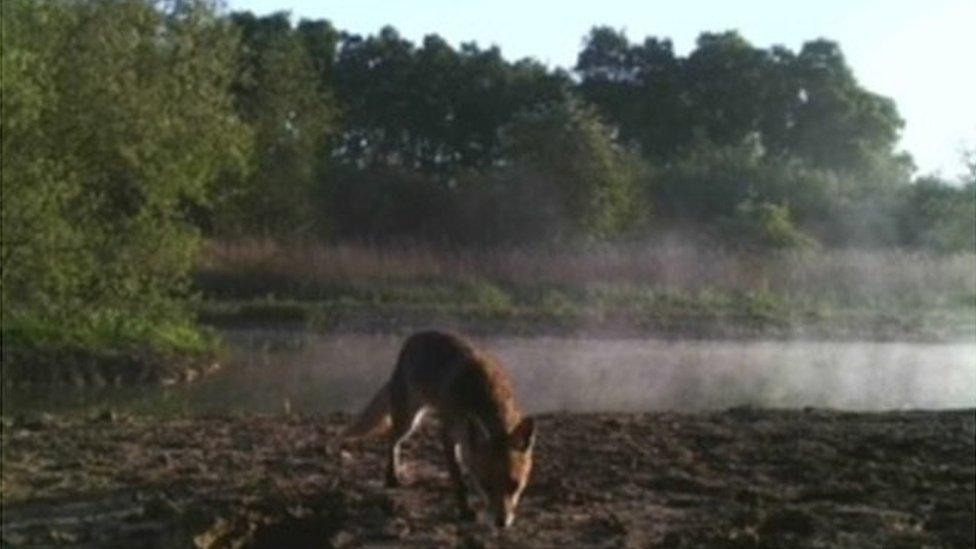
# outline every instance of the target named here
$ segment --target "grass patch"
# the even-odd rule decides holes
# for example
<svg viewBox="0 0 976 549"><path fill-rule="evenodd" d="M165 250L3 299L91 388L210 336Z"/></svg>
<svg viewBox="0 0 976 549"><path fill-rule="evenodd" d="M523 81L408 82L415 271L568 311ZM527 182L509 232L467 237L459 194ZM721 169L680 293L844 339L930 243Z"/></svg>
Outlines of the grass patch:
<svg viewBox="0 0 976 549"><path fill-rule="evenodd" d="M849 338L941 340L971 335L974 327L972 310L955 308L916 308L894 302L876 303L871 308L809 299L794 299L766 292L724 292L713 289L696 293L669 292L638 285L597 285L587 288L541 285L514 287L493 283L457 285L421 283L415 286L388 283L369 291L351 285L346 293L337 285L323 299L283 300L268 298L253 300L217 300L201 302L200 321L221 326L257 325L284 323L321 330L392 331L438 325L473 331L527 334L559 332L706 337L791 337L796 335Z"/></svg>

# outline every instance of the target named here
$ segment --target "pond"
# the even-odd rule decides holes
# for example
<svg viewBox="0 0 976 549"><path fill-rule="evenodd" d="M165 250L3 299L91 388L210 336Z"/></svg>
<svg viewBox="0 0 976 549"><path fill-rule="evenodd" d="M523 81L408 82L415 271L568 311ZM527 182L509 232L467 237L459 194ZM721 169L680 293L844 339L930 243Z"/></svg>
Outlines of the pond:
<svg viewBox="0 0 976 549"><path fill-rule="evenodd" d="M850 410L940 409L976 407L976 344L967 342L933 344L881 342L586 339L506 336L477 338L476 342L500 358L512 372L521 404L527 412L590 411L710 410L745 405L765 407L821 407ZM228 365L217 374L186 386L39 390L5 390L4 414L44 410L54 411L87 410L109 407L122 412L161 415L190 415L214 412L317 413L358 410L388 377L403 337L391 335L338 335L289 330L254 329L225 332L233 353Z"/></svg>

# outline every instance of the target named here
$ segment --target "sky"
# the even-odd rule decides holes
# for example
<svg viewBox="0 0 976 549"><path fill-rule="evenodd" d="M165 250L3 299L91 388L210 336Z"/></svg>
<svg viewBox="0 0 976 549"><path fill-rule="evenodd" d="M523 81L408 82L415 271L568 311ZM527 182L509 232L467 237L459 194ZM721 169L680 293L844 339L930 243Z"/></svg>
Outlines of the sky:
<svg viewBox="0 0 976 549"><path fill-rule="evenodd" d="M623 30L633 43L649 36L672 38L677 54L687 55L701 31L737 30L756 47L782 45L797 51L805 41L822 37L837 41L860 83L867 89L894 99L906 124L899 147L912 154L920 174L937 173L952 179L963 172L962 150L976 150L976 21L976 0L825 0L798 2L775 0L682 0L678 2L607 0L584 2L537 0L499 0L478 2L463 0L363 0L336 2L325 0L225 0L229 10L248 10L261 15L277 11L290 11L294 22L301 18L329 19L337 28L359 34L372 34L388 23L417 44L425 35L436 33L455 45L473 40L482 46L497 45L508 60L532 57L552 67L572 68L590 27L604 25Z"/></svg>

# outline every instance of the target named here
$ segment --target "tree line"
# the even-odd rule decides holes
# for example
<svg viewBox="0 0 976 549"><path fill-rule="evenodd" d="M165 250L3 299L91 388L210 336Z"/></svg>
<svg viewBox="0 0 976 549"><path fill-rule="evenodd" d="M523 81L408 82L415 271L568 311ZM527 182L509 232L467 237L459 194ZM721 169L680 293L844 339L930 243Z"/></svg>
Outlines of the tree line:
<svg viewBox="0 0 976 549"><path fill-rule="evenodd" d="M184 293L199 238L261 237L367 241L422 240L454 246L568 244L625 239L652 239L663 231L678 230L753 249L823 246L906 246L949 251L974 249L976 166L961 184L932 176L914 178L911 158L895 149L903 122L893 102L860 86L836 43L818 38L793 51L785 47L758 48L736 32L702 33L690 54L677 55L670 40L651 36L638 43L612 28L595 27L586 38L573 70L550 68L533 59L507 60L498 48L465 43L456 48L435 34L415 45L389 26L368 37L343 31L326 20L293 20L286 14L223 13L211 0L9 0L2 11L2 288L5 306L62 313L109 303L114 314L173 314L171 295Z"/></svg>
<svg viewBox="0 0 976 549"><path fill-rule="evenodd" d="M671 41L651 36L636 44L614 28L595 27L586 38L572 72L549 68L532 59L506 60L498 49L465 42L456 49L435 34L414 45L390 26L369 37L343 32L325 20L303 20L293 26L287 13L258 17L248 12L227 16L240 41L236 80L231 88L237 115L254 131L253 169L247 178L230 182L226 190L236 197L213 211L207 228L216 234L382 240L410 238L458 244L517 244L654 237L655 232L674 229L706 235L735 235L727 244L757 247L808 245L925 247L946 250L972 249L973 187L930 177L913 180L912 158L895 150L903 122L893 101L861 87L836 43L822 39L808 41L799 49L755 47L736 32L703 33L688 56L675 54Z"/></svg>

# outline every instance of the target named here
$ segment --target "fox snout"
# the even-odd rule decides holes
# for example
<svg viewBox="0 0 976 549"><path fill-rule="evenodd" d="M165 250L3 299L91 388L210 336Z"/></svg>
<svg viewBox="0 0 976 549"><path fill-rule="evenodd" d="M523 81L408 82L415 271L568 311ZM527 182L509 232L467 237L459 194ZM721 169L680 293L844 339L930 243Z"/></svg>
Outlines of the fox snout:
<svg viewBox="0 0 976 549"><path fill-rule="evenodd" d="M525 486L524 481L517 484L513 483L514 490L499 494L495 494L491 497L489 506L487 510L487 518L489 523L493 526L502 529L510 527L514 523L519 502L522 490Z"/></svg>
<svg viewBox="0 0 976 549"><path fill-rule="evenodd" d="M476 481L487 504L487 518L489 523L498 528L508 528L513 524L521 496L527 484L532 467L532 453L535 437L535 426L533 418L524 418L512 431L501 438L493 440L480 429L474 428L470 434L472 442L471 448L475 450L470 460Z"/></svg>

